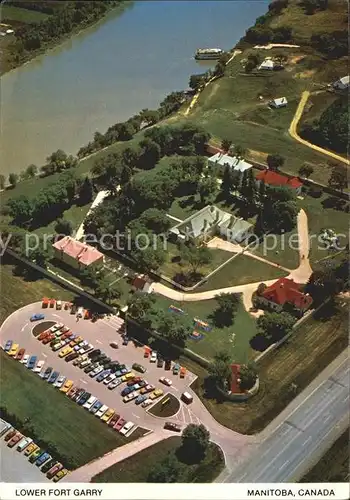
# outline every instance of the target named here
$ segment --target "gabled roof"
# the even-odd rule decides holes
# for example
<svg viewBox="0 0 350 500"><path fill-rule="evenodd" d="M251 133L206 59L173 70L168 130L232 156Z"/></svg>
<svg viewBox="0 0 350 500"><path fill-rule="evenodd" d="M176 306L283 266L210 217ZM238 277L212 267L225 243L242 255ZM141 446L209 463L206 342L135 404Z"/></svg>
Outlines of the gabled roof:
<svg viewBox="0 0 350 500"><path fill-rule="evenodd" d="M309 295L305 294L300 290L300 286L291 279L285 278L281 278L273 284L265 289L262 295L265 299L280 305L282 306L288 303L293 304L296 308L300 309L304 308L312 303L312 299Z"/></svg>
<svg viewBox="0 0 350 500"><path fill-rule="evenodd" d="M209 161L216 163L222 166L228 165L235 171L243 172L248 169L252 168L252 165L244 160L244 159L236 157L237 156L232 156L218 152L208 159L210 160Z"/></svg>
<svg viewBox="0 0 350 500"><path fill-rule="evenodd" d="M232 364L231 367L231 393L235 394L240 393L242 392L240 388L240 365L238 364Z"/></svg>
<svg viewBox="0 0 350 500"><path fill-rule="evenodd" d="M78 241L69 236L65 236L65 237L54 243L53 246L56 249L73 258L78 261L78 262L87 266L103 258L103 254L93 247L84 243Z"/></svg>
<svg viewBox="0 0 350 500"><path fill-rule="evenodd" d="M282 106L287 105L288 101L287 101L286 97L283 97L279 98L273 99L272 103L276 106L279 107L277 106Z"/></svg>
<svg viewBox="0 0 350 500"><path fill-rule="evenodd" d="M302 186L303 184L298 178L294 177L290 178L286 176L273 171L266 169L268 170L261 171L256 175L256 179L270 185L279 186L286 186L291 188L296 189Z"/></svg>
<svg viewBox="0 0 350 500"><path fill-rule="evenodd" d="M339 79L338 82L339 82L344 85L349 85L350 79L349 75L348 75L346 76L345 76Z"/></svg>
<svg viewBox="0 0 350 500"><path fill-rule="evenodd" d="M229 214L221 210L213 205L208 205L196 213L192 215L186 219L182 222L173 227L170 231L176 234L182 233L188 237L196 238L201 235L210 230L213 226L218 224L231 217Z"/></svg>
<svg viewBox="0 0 350 500"><path fill-rule="evenodd" d="M263 69L273 69L275 65L274 61L271 59L266 59L259 65L258 70Z"/></svg>

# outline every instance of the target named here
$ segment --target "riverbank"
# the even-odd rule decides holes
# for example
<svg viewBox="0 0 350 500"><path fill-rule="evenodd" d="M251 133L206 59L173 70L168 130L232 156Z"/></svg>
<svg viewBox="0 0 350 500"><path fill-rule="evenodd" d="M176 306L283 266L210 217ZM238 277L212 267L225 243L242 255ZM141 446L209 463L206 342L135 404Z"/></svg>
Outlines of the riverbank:
<svg viewBox="0 0 350 500"><path fill-rule="evenodd" d="M81 34L86 30L90 28L97 28L109 18L109 17L121 15L126 9L131 7L135 2L132 0L124 0L118 5L112 6L107 9L100 18L91 22L83 22L77 26L68 33L63 35L57 39L52 40L52 42L45 45L36 50L30 52L26 52L24 58L18 61L12 60L6 60L6 56L13 57L13 54L7 54L5 49L2 56L0 74L0 78L4 75L12 72L19 68L23 67L36 60L63 46L69 40ZM2 15L1 13L2 9L0 9L0 18L2 21ZM10 52L12 46L10 42L9 47Z"/></svg>

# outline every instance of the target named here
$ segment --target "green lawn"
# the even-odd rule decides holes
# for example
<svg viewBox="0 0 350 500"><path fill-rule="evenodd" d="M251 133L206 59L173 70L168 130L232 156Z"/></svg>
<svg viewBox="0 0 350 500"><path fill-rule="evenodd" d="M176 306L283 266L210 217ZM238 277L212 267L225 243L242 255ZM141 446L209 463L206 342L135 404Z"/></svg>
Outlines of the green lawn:
<svg viewBox="0 0 350 500"><path fill-rule="evenodd" d="M231 326L220 328L214 326L213 319L213 313L217 307L217 303L215 299L191 302L179 302L157 295L157 306L165 310L171 305L181 308L191 318L198 318L209 323L212 328L211 332L204 332L204 337L200 340L196 340L188 339L186 343L187 347L202 356L208 359L212 359L217 352L223 350L230 353L233 361L242 363L246 363L253 355L249 342L257 333L255 319L246 312L242 303L239 307Z"/></svg>
<svg viewBox="0 0 350 500"><path fill-rule="evenodd" d="M1 387L1 405L5 408L7 413L13 415L23 424L21 429L36 440L41 447L55 447L56 456L61 458L68 468L76 468L122 445L128 441L92 415L85 411L56 389L28 370L22 365L1 352L1 369L0 373Z"/></svg>
<svg viewBox="0 0 350 500"><path fill-rule="evenodd" d="M63 218L70 221L73 227L73 233L78 230L79 227L84 220L90 208L91 202L83 206L77 205L72 205L70 208L63 212L62 217ZM42 226L35 230L34 233L41 235L46 234L50 234L55 235L56 233L54 228L57 222L57 219L46 226Z"/></svg>
<svg viewBox="0 0 350 500"><path fill-rule="evenodd" d="M152 468L172 455L181 466L181 479L177 482L212 482L224 468L224 458L221 451L214 443L211 443L205 458L198 464L188 465L181 461L177 452L181 444L181 438L177 436L173 436L140 452L133 456L110 467L94 477L91 482L113 483L117 483L121 482L126 483L142 483L147 482L149 472Z"/></svg>
<svg viewBox="0 0 350 500"><path fill-rule="evenodd" d="M24 23L36 23L44 20L48 18L48 14L36 11L9 5L2 5L1 10L1 22L5 22L3 23L14 21Z"/></svg>

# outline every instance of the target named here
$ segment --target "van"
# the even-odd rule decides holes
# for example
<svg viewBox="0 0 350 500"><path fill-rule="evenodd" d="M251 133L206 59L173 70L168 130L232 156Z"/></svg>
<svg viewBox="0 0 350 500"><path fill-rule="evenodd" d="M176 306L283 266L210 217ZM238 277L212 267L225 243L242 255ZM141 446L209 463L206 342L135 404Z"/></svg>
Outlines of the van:
<svg viewBox="0 0 350 500"><path fill-rule="evenodd" d="M61 310L62 308L62 302L61 300L57 300L56 303L56 308L57 310Z"/></svg>
<svg viewBox="0 0 350 500"><path fill-rule="evenodd" d="M193 402L193 397L190 393L186 392L185 392L183 393L182 393L181 397L182 401L186 403L187 404L189 404Z"/></svg>
<svg viewBox="0 0 350 500"><path fill-rule="evenodd" d="M19 443L17 447L17 451L21 452L33 441L32 439L27 437L28 438L23 438Z"/></svg>

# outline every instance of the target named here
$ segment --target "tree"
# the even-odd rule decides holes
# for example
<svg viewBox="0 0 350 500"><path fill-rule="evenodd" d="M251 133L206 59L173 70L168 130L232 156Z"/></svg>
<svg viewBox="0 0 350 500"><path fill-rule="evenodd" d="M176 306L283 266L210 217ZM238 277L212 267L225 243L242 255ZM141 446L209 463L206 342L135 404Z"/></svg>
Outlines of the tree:
<svg viewBox="0 0 350 500"><path fill-rule="evenodd" d="M139 168L147 170L153 168L157 164L160 159L161 155L161 149L160 145L156 142L150 139L144 138L139 144L141 148L141 153L139 157L138 164Z"/></svg>
<svg viewBox="0 0 350 500"><path fill-rule="evenodd" d="M60 219L58 219L57 224L56 222L55 229L56 233L61 234L67 235L71 235L73 231L73 227L72 222L66 219L62 218Z"/></svg>
<svg viewBox="0 0 350 500"><path fill-rule="evenodd" d="M348 175L346 166L341 164L334 164L333 166L332 164L332 169L330 177L328 183L329 186L335 189L339 189L341 192L348 187Z"/></svg>
<svg viewBox="0 0 350 500"><path fill-rule="evenodd" d="M46 160L47 160L48 173L54 173L63 169L66 168L67 155L63 150L59 149L58 150L54 152L49 156L48 156Z"/></svg>
<svg viewBox="0 0 350 500"><path fill-rule="evenodd" d="M27 176L27 177L32 178L36 176L38 172L38 167L36 165L32 164L31 164L26 168L25 172Z"/></svg>
<svg viewBox="0 0 350 500"><path fill-rule="evenodd" d="M155 297L151 294L146 294L141 292L137 292L127 301L128 309L127 314L131 316L135 321L143 325L151 323L150 315L151 315L155 302Z"/></svg>
<svg viewBox="0 0 350 500"><path fill-rule="evenodd" d="M211 177L204 177L200 182L199 187L199 191L201 202L202 204L207 203L212 203L215 199L217 192L218 188L217 181L215 177L209 176Z"/></svg>
<svg viewBox="0 0 350 500"><path fill-rule="evenodd" d="M281 155L277 154L273 154L275 155L268 155L267 158L267 162L269 169L273 171L277 171L279 168L283 166L285 160L284 159Z"/></svg>
<svg viewBox="0 0 350 500"><path fill-rule="evenodd" d="M10 173L9 176L9 183L13 189L16 186L19 178L18 174L14 173Z"/></svg>
<svg viewBox="0 0 350 500"><path fill-rule="evenodd" d="M295 322L295 318L289 314L285 312L267 312L263 316L258 317L257 324L259 333L269 340L271 342L276 342L280 340L290 332Z"/></svg>
<svg viewBox="0 0 350 500"><path fill-rule="evenodd" d="M253 61L249 60L245 63L244 67L245 73L249 74L254 70L256 66Z"/></svg>
<svg viewBox="0 0 350 500"><path fill-rule="evenodd" d="M139 158L141 153L140 149L137 145L137 147L127 147L122 151L121 158L121 162L132 170L138 165Z"/></svg>
<svg viewBox="0 0 350 500"><path fill-rule="evenodd" d="M247 365L241 365L240 370L240 389L244 391L251 389L254 385L258 376L258 374L256 366L252 363L248 363Z"/></svg>
<svg viewBox="0 0 350 500"><path fill-rule="evenodd" d="M158 122L160 118L159 114L160 113L156 110L143 109L140 113L140 117L143 119L141 120L147 123L147 125L152 125Z"/></svg>
<svg viewBox="0 0 350 500"><path fill-rule="evenodd" d="M234 156L236 156L238 158L243 158L246 154L247 153L246 149L242 146L238 144L234 146L233 149Z"/></svg>
<svg viewBox="0 0 350 500"><path fill-rule="evenodd" d="M232 141L228 139L223 139L221 142L221 149L226 153L230 150L232 143Z"/></svg>
<svg viewBox="0 0 350 500"><path fill-rule="evenodd" d="M220 61L216 64L216 65L214 69L213 73L215 76L220 77L224 76L225 72L226 65L224 62Z"/></svg>
<svg viewBox="0 0 350 500"><path fill-rule="evenodd" d="M160 462L156 462L151 469L149 473L147 478L147 482L152 483L172 483L179 482L180 477L183 472L183 467L173 454L169 454Z"/></svg>
<svg viewBox="0 0 350 500"><path fill-rule="evenodd" d="M319 305L327 298L335 295L339 290L339 283L334 269L327 265L323 265L323 266L313 271L305 287L305 293L308 293L312 298L315 306Z"/></svg>
<svg viewBox="0 0 350 500"><path fill-rule="evenodd" d="M171 223L165 212L161 210L155 208L146 209L142 214L140 218L140 222L146 226L150 230L157 234L164 233L170 228Z"/></svg>
<svg viewBox="0 0 350 500"><path fill-rule="evenodd" d="M197 91L202 87L204 86L206 81L205 74L195 74L190 76L189 85L190 88L196 91Z"/></svg>
<svg viewBox="0 0 350 500"><path fill-rule="evenodd" d="M204 458L209 446L210 442L210 433L203 424L197 425L193 424L189 424L184 430L182 434L182 452L184 456L187 456L189 461L193 463L197 463Z"/></svg>
<svg viewBox="0 0 350 500"><path fill-rule="evenodd" d="M232 325L235 313L236 313L240 302L240 299L238 295L233 293L223 293L216 296L215 298L218 306L214 313L215 319L215 323L220 327Z"/></svg>
<svg viewBox="0 0 350 500"><path fill-rule="evenodd" d="M175 315L168 312L163 312L157 322L157 328L168 341L172 343L177 345L184 346L187 338L192 333L193 329L192 325L191 325L180 317L175 317Z"/></svg>
<svg viewBox="0 0 350 500"><path fill-rule="evenodd" d="M99 277L99 273L102 272L102 268L90 267L86 267L80 271L80 280L82 285L88 287L92 289L96 289L98 285L100 279Z"/></svg>
<svg viewBox="0 0 350 500"><path fill-rule="evenodd" d="M49 251L48 249L44 249L42 245L39 245L35 250L31 251L28 257L29 257L31 261L32 261L39 266L45 269L47 268L47 263L51 256Z"/></svg>
<svg viewBox="0 0 350 500"><path fill-rule="evenodd" d="M194 243L189 245L184 245L182 255L183 253L183 259L188 263L190 267L191 273L196 274L201 266L208 264L211 260L212 256L210 250L205 246L196 246Z"/></svg>
<svg viewBox="0 0 350 500"><path fill-rule="evenodd" d="M314 172L314 168L310 165L306 163L304 165L300 167L298 173L300 177L302 177L309 178L312 174Z"/></svg>
<svg viewBox="0 0 350 500"><path fill-rule="evenodd" d="M99 281L95 290L95 295L103 301L110 304L113 300L117 299L121 296L121 292L117 285L115 284L112 285L105 277L101 277Z"/></svg>
<svg viewBox="0 0 350 500"><path fill-rule="evenodd" d="M20 226L30 221L33 215L34 209L34 205L33 200L24 195L20 195L19 197L15 198L10 198L7 204L8 210L14 221L14 223Z"/></svg>
<svg viewBox="0 0 350 500"><path fill-rule="evenodd" d="M0 174L0 188L2 191L5 187L5 183L6 179L4 175L2 174Z"/></svg>
<svg viewBox="0 0 350 500"><path fill-rule="evenodd" d="M251 168L248 172L246 169L243 173L241 183L239 190L241 195L242 195L245 200L247 205L251 204L255 202L256 186L254 175L252 170Z"/></svg>
<svg viewBox="0 0 350 500"><path fill-rule="evenodd" d="M284 62L285 63L288 60L288 56L281 52L275 55L274 58L277 63L282 66Z"/></svg>
<svg viewBox="0 0 350 500"><path fill-rule="evenodd" d="M123 170L123 166L121 161L121 157L119 153L111 153L104 157L101 158L95 162L92 168L92 174L100 186L108 191L113 195L117 194L117 189L120 183L121 179L121 174Z"/></svg>
<svg viewBox="0 0 350 500"><path fill-rule="evenodd" d="M233 173L232 169L230 165L226 165L223 174L221 189L227 201L230 197L233 189Z"/></svg>
<svg viewBox="0 0 350 500"><path fill-rule="evenodd" d="M87 175L79 187L78 192L79 200L82 205L88 204L92 201L94 193L94 190L93 185L91 180Z"/></svg>
<svg viewBox="0 0 350 500"><path fill-rule="evenodd" d="M131 252L133 258L137 264L138 269L143 272L156 271L163 265L166 259L165 251L161 247L161 243L153 245L143 249L136 249Z"/></svg>

